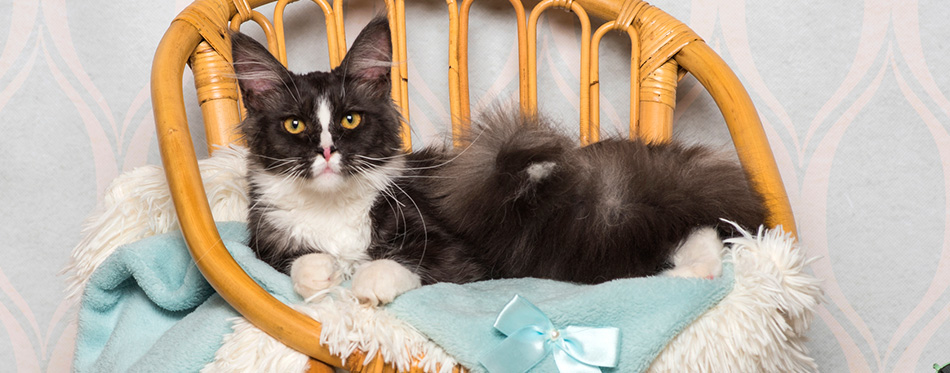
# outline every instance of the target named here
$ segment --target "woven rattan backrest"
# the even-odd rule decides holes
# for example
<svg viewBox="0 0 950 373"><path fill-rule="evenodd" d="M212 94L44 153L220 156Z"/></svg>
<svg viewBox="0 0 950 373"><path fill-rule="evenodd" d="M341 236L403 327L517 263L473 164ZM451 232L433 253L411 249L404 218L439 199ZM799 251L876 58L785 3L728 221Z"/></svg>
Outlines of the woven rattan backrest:
<svg viewBox="0 0 950 373"><path fill-rule="evenodd" d="M353 371L390 372L395 370L379 357L367 360L365 352L355 351L344 362L319 343L321 324L280 303L257 285L228 254L215 227L201 178L185 111L182 82L186 62L192 67L210 149L239 141L235 128L241 121L238 87L233 73L227 29L236 29L243 22L254 21L264 30L270 51L286 66L287 58L282 18L289 0L281 0L276 4L273 24L252 9L275 0L196 0L173 21L156 51L152 72L152 100L162 160L185 240L203 275L230 305L261 329L295 349L328 364ZM543 0L527 13L520 0L510 0L517 18L521 107L528 113L537 110L536 36L535 31L539 14L551 8L570 9L582 24L579 119L581 144L588 144L599 139L599 116L598 45L605 32L618 29L629 35L633 47L630 59L631 83L630 134L652 142L667 141L671 137L676 81L686 71L692 73L717 103L730 132L740 160L755 188L766 197L769 226L781 225L794 234L795 226L785 190L758 115L746 91L726 64L688 27L641 0ZM450 21L448 85L450 89L453 134L458 139L465 131L466 118L470 117L468 62L469 11L473 0L447 0ZM342 1L311 0L319 5L325 16L330 62L335 67L345 54L345 36L343 32ZM407 61L405 9L404 0L385 0L390 18L394 45L393 60ZM392 71L393 83L392 95L405 117L403 136L406 148L410 150L407 64L395 63ZM589 15L608 21L591 34ZM314 364L315 369L325 369L324 365Z"/></svg>
<svg viewBox="0 0 950 373"><path fill-rule="evenodd" d="M585 145L599 140L599 106L600 94L598 54L600 41L608 31L619 30L628 33L632 46L631 51L640 51L640 37L632 23L638 2L628 0L619 17L602 25L592 36L589 16L580 3L562 0L546 0L539 3L527 14L521 0L510 0L517 19L517 41L519 48L519 96L522 109L529 113L537 112L537 23L543 12L556 8L567 9L577 15L581 25L579 111L580 143ZM654 70L641 72L640 53L632 52L630 60L630 137L640 136L647 141L668 141L672 135L672 114L675 103L677 69L675 60L668 60ZM469 16L473 0L466 0L460 4L449 0L449 75L446 83L449 87L453 137L457 140L467 131L467 122L470 117L468 55ZM392 95L404 118L403 139L406 149L411 149L407 64L398 62L407 60L404 0L385 0L393 28L394 57ZM212 99L237 100L237 85L227 79L227 51L216 51L207 43L196 52L192 62L200 102L207 102L210 91L218 95ZM237 12L229 21L229 29L237 31L244 22L253 21L264 31L270 52L286 66L288 61L283 16L291 0L281 0L275 5L272 23L262 14L252 9L246 1L235 1ZM319 6L324 15L330 64L333 68L340 63L346 51L341 0L329 3L325 0L311 0ZM210 150L237 140L233 129L235 116L229 114L223 122L205 116ZM221 103L232 111L241 105ZM219 91L233 90L227 94Z"/></svg>

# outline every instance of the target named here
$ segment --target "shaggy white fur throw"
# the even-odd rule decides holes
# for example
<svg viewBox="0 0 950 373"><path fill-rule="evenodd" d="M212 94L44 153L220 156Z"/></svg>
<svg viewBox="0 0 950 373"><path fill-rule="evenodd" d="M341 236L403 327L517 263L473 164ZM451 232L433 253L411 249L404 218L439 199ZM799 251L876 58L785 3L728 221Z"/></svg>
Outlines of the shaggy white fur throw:
<svg viewBox="0 0 950 373"><path fill-rule="evenodd" d="M811 371L817 368L804 347L804 337L822 295L818 280L804 270L810 262L791 237L778 228L727 240L726 260L734 263L735 285L731 293L672 340L650 366L650 371L663 372L688 370L718 372L782 371ZM155 165L134 170L118 177L109 188L101 206L87 219L81 243L73 250L71 262L64 271L69 274L67 296L75 302L91 274L118 246L177 228L178 222L162 169ZM356 350L365 351L370 358L379 353L384 360L406 370L413 356L424 355L423 366L427 372L447 371L457 363L440 348L410 326L384 311L363 307L343 288L336 288L317 302L295 307L323 324L321 340L335 354L344 357ZM235 371L304 371L308 363L307 357L281 344L241 318L236 318L232 333L226 336L212 363L205 367L204 372ZM218 149L214 156L199 162L204 183L215 219L222 221L246 221L245 149Z"/></svg>

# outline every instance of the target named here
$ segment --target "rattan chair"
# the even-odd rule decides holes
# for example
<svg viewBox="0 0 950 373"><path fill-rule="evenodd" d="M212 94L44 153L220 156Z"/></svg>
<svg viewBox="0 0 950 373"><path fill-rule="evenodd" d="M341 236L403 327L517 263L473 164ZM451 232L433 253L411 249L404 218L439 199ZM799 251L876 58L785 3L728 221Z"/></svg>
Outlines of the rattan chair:
<svg viewBox="0 0 950 373"><path fill-rule="evenodd" d="M241 120L238 88L230 64L230 45L227 28L236 29L243 21L254 20L265 30L270 50L286 64L283 24L284 7L293 0L279 0L276 6L273 25L253 9L274 0L196 0L173 21L157 49L152 72L152 99L162 159L184 237L202 273L227 302L258 327L293 348L312 357L311 371L332 371L330 366L365 372L395 371L378 358L364 366L365 353L356 352L343 361L318 343L322 325L279 302L248 277L225 250L214 223L200 178L195 150L186 117L182 84L185 65L191 66L203 115L208 149L238 141L234 128ZM543 0L528 12L519 0L510 0L518 19L520 75L520 101L524 111L537 111L536 26L541 12L557 7L569 9L579 18L582 29L580 88L580 144L596 142L599 137L598 45L602 36L611 29L628 33L632 44L630 134L650 141L665 141L671 138L676 84L684 72L692 73L717 102L730 132L740 160L755 187L767 198L770 226L780 225L794 234L795 226L788 199L763 129L751 100L736 76L718 55L684 24L640 0ZM457 137L466 131L464 118L470 117L467 41L471 0L447 0L450 20L448 84L450 88L453 134ZM315 0L325 15L331 64L338 65L346 51L343 29L342 1ZM405 9L403 0L385 0L393 29L394 61L407 59ZM393 95L407 121L404 125L404 145L410 150L407 73L406 64L397 64L393 69ZM592 36L588 14L607 20Z"/></svg>

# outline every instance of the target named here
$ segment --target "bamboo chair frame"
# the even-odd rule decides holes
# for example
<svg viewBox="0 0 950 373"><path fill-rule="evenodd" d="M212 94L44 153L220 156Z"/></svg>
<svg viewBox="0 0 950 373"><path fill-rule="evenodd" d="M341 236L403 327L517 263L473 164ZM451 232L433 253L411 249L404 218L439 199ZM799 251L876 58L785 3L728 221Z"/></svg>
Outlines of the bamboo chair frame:
<svg viewBox="0 0 950 373"><path fill-rule="evenodd" d="M289 308L260 288L227 253L217 232L198 170L197 159L185 113L182 82L185 64L192 66L209 149L239 141L234 129L241 119L239 92L230 63L230 44L225 29L237 29L242 23L252 19L266 32L269 50L286 66L283 23L284 6L295 0L279 0L275 10L275 25L252 9L275 0L196 0L173 21L156 50L151 77L151 95L162 159L183 234L201 272L224 299L255 325L294 349L312 357L311 371L328 372L335 366L358 372L390 372L396 369L377 356L365 365L366 353L356 352L343 361L319 343L321 324ZM536 26L540 13L552 8L568 9L578 16L582 26L580 101L580 142L585 145L599 140L599 119L598 44L605 33L611 30L627 32L631 41L631 134L653 143L670 140L677 79L687 71L693 74L712 96L723 115L742 164L750 176L753 186L766 197L770 226L781 225L794 235L795 225L789 202L766 136L749 95L724 61L687 26L641 0L543 0L527 14L520 0L510 0L518 19L520 96L523 111L537 111ZM468 47L469 11L474 0L446 0L450 19L448 84L450 88L453 134L457 140L467 130L464 118L470 118L468 71ZM324 12L331 65L338 65L346 51L341 0L313 0ZM405 0L385 0L391 22L394 61L406 61ZM411 150L408 117L408 89L406 64L394 64L392 94L405 119L403 135L406 150ZM589 14L608 21L591 35ZM422 371L414 364L412 372Z"/></svg>

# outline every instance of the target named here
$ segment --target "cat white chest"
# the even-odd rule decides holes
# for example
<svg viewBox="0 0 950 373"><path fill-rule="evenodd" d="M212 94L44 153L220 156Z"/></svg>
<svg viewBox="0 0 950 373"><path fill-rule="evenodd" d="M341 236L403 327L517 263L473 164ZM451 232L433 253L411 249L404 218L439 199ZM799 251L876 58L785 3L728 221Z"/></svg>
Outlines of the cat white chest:
<svg viewBox="0 0 950 373"><path fill-rule="evenodd" d="M299 181L276 178L266 175L254 175L253 180L261 189L262 195L261 201L271 207L264 212L265 218L278 229L286 232L288 238L301 254L315 249L331 255L338 260L346 275L350 275L357 265L369 259L367 251L372 239L372 222L370 211L378 194L377 190L365 188L346 188L334 193L317 193Z"/></svg>

